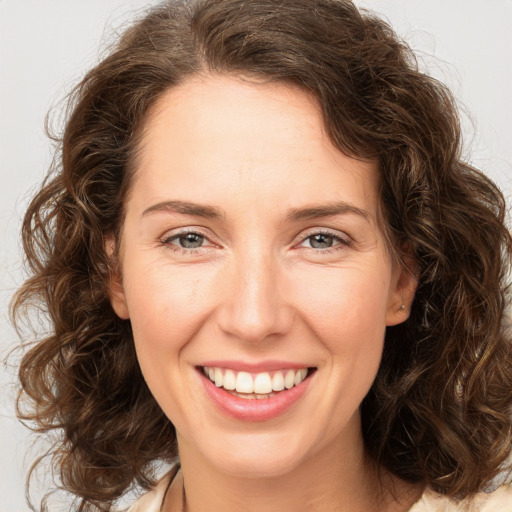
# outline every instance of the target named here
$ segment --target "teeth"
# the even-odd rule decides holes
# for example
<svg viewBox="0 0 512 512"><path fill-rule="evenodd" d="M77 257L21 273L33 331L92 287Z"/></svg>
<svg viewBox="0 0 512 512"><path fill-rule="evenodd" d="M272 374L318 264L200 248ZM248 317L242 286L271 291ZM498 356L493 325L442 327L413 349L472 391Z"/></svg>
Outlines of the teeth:
<svg viewBox="0 0 512 512"><path fill-rule="evenodd" d="M253 393L254 390L252 377L249 373L245 372L239 372L236 379L236 391L239 393Z"/></svg>
<svg viewBox="0 0 512 512"><path fill-rule="evenodd" d="M223 386L223 377L222 372L220 368L215 368L214 373L214 381L216 386L219 387Z"/></svg>
<svg viewBox="0 0 512 512"><path fill-rule="evenodd" d="M295 384L295 373L293 370L289 370L284 378L284 382L286 389L291 389Z"/></svg>
<svg viewBox="0 0 512 512"><path fill-rule="evenodd" d="M269 393L273 390L271 377L270 377L269 373L259 373L254 380L254 392L258 394L264 394Z"/></svg>
<svg viewBox="0 0 512 512"><path fill-rule="evenodd" d="M234 395L250 398L262 399L274 396L274 392L290 389L299 384L305 379L308 373L307 368L295 370L290 369L274 372L272 377L269 372L258 373L254 376L247 372L239 372L229 369L224 369L216 367L203 367L203 373L218 387L222 387L227 390L232 391Z"/></svg>
<svg viewBox="0 0 512 512"><path fill-rule="evenodd" d="M227 390L235 390L236 388L236 378L235 373L231 370L226 370L225 375L224 373L223 387Z"/></svg>
<svg viewBox="0 0 512 512"><path fill-rule="evenodd" d="M263 395L256 394L252 393L251 394L243 393L237 393L235 390L230 393L241 398L248 399L266 399L275 396L275 393L271 393Z"/></svg>
<svg viewBox="0 0 512 512"><path fill-rule="evenodd" d="M276 372L273 377L272 380L272 389L275 391L279 391L284 390L285 386L284 378L282 372Z"/></svg>

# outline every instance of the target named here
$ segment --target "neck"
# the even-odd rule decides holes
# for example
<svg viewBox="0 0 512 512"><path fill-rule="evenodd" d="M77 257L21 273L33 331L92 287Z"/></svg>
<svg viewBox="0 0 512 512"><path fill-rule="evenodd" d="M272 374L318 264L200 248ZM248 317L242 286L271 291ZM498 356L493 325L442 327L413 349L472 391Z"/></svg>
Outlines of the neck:
<svg viewBox="0 0 512 512"><path fill-rule="evenodd" d="M201 457L187 441L178 437L182 470L182 477L176 479L169 497L174 503L166 503L165 511L181 511L183 484L186 491L186 512L195 512L207 510L221 510L225 512L281 512L285 510L317 511L328 512L335 511L366 512L374 511L399 512L406 511L421 496L421 488L407 484L385 472L379 472L364 454L363 450L343 450L341 446L336 451L331 444L290 471L280 475L253 478L241 477L224 472Z"/></svg>

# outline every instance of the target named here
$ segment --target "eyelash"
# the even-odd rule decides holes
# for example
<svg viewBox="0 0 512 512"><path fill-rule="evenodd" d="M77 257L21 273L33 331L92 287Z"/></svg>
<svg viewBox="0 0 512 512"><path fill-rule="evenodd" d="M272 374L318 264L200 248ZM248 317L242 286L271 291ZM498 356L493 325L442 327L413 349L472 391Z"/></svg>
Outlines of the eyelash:
<svg viewBox="0 0 512 512"><path fill-rule="evenodd" d="M188 235L196 235L203 238L204 240L208 240L208 237L202 233L198 231L190 229L191 230L184 230L169 236L165 236L160 240L161 244L173 251L176 252L187 255L194 254L198 252L204 251L204 247L192 248L186 248L172 243L172 242Z"/></svg>
<svg viewBox="0 0 512 512"><path fill-rule="evenodd" d="M316 254L329 254L352 246L352 239L347 236L345 238L332 231L324 229L317 229L311 231L301 238L299 244L294 245ZM164 236L160 241L161 244L173 251L185 255L189 255L204 251L205 247L189 248L182 247L172 243L182 237L189 235L196 235L203 238L205 240L209 241L208 237L199 231L191 230L185 230L168 236ZM336 245L323 249L319 249L312 247L305 247L301 245L308 240L319 235L331 237ZM211 246L216 246L211 241Z"/></svg>
<svg viewBox="0 0 512 512"><path fill-rule="evenodd" d="M304 236L301 241L299 247L305 242L310 239L316 236L321 235L329 237L333 239L333 243L337 244L327 248L322 249L318 249L311 247L302 247L309 251L318 254L329 254L348 248L352 246L352 239L347 236L343 237L336 232L324 229L317 229L311 231Z"/></svg>

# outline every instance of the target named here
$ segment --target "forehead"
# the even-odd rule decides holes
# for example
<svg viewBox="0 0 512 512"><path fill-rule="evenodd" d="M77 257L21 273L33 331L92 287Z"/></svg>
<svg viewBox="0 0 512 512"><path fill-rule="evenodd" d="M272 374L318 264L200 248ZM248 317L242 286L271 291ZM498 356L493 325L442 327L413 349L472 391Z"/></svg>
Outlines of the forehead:
<svg viewBox="0 0 512 512"><path fill-rule="evenodd" d="M334 146L326 133L320 109L315 99L303 90L286 84L263 84L232 77L214 76L190 80L164 93L154 106L147 118L142 134L135 175L134 190L154 201L170 194L180 199L194 191L195 201L217 202L238 194L255 201L272 200L277 205L293 208L299 200L314 202L344 200L348 196L360 206L373 213L377 196L378 169L376 162L365 162L348 157Z"/></svg>

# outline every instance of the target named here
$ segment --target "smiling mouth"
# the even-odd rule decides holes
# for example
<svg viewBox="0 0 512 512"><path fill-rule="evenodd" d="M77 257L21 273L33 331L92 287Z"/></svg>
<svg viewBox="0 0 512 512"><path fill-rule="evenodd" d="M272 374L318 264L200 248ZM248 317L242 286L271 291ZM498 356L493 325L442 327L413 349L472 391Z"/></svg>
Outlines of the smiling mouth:
<svg viewBox="0 0 512 512"><path fill-rule="evenodd" d="M218 388L222 388L234 396L246 399L267 399L277 395L282 391L289 390L297 386L311 375L317 369L313 367L309 367L294 369L286 369L269 372L252 373L217 367L211 367L205 366L199 368L210 381Z"/></svg>

